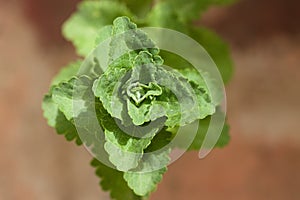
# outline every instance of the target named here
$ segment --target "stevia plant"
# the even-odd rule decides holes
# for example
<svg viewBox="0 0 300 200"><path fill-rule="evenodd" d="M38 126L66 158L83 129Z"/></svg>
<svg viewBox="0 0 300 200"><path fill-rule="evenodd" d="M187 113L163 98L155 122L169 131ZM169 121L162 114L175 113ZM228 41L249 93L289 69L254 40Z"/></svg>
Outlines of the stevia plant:
<svg viewBox="0 0 300 200"><path fill-rule="evenodd" d="M120 0L110 0L94 1L88 0L79 4L78 9L66 22L63 27L63 35L73 43L79 56L78 60L63 68L53 80L49 92L45 95L42 106L47 123L69 141L75 141L77 145L85 145L95 157L90 164L96 168L96 173L101 179L100 184L105 191L110 191L110 198L120 200L147 199L156 188L171 161L170 154L173 148L184 148L188 150L199 150L207 134L212 117L216 115L223 115L220 107L223 97L219 88L214 83L213 77L208 75L208 81L187 61L179 56L159 48L153 40L142 30L137 27L152 26L170 28L189 35L203 46L215 62L225 83L229 80L232 70L232 66L227 47L217 35L203 27L197 27L192 24L209 5L229 3L230 1L211 0L203 1L190 0L184 1L176 0L146 1ZM195 136L187 148L178 143L173 144L172 140L178 136L178 130L182 127L186 127L195 122L199 123L199 127ZM214 147L223 147L229 142L228 127L226 124ZM188 127L184 133L184 137L189 137L190 133ZM102 50L106 52L105 56L101 55Z"/></svg>

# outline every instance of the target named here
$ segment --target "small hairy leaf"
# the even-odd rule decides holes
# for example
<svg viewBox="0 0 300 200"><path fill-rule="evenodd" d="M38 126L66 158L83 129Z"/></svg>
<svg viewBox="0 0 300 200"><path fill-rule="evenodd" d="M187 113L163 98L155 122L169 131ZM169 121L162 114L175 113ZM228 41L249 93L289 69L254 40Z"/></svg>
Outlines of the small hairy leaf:
<svg viewBox="0 0 300 200"><path fill-rule="evenodd" d="M179 18L174 7L172 9L170 2L165 1L161 1L154 5L154 6L147 16L147 25L155 27L162 27L176 30L180 30L182 32L186 32L186 26Z"/></svg>
<svg viewBox="0 0 300 200"><path fill-rule="evenodd" d="M78 11L74 14L67 20L63 26L63 34L68 40L72 41L75 47L78 54L83 56L87 56L92 50L95 46L95 41L98 35L99 29L106 25L112 24L113 21L116 17L125 15L128 16L132 16L128 9L122 4L113 1L105 0L99 1L84 1L78 5Z"/></svg>
<svg viewBox="0 0 300 200"><path fill-rule="evenodd" d="M111 168L103 164L94 158L91 163L92 166L96 168L96 175L100 177L101 179L100 184L104 191L110 191L110 195L112 199L119 200L142 200L142 197L139 196L134 193L132 189L128 187L127 182L124 180L123 175L124 173L120 171Z"/></svg>
<svg viewBox="0 0 300 200"><path fill-rule="evenodd" d="M64 135L67 140L70 141L75 140L77 145L81 145L82 143L81 139L78 134L77 131L76 126L75 128L74 124L67 120L63 113L59 111L56 120L56 125L55 127L58 134L60 134Z"/></svg>
<svg viewBox="0 0 300 200"><path fill-rule="evenodd" d="M165 146L170 142L172 138L172 134L164 129L163 129L152 139L152 143L149 145L145 151L146 153L140 162L137 168L124 173L124 178L128 183L129 187L133 189L135 193L143 196L147 196L156 189L157 185L162 179L162 175L166 172L167 168L166 166L169 164L170 160L169 154L171 149Z"/></svg>
<svg viewBox="0 0 300 200"><path fill-rule="evenodd" d="M191 20L195 20L199 18L201 13L207 9L209 5L210 6L214 4L217 5L222 5L231 3L235 0L203 0L199 1L195 0L184 0L186 1L178 0L163 0L162 3L168 3L168 7L174 11L174 15L178 18L178 21L182 21L186 23L190 22Z"/></svg>
<svg viewBox="0 0 300 200"><path fill-rule="evenodd" d="M82 142L73 123L66 119L65 115L58 109L58 105L53 102L51 94L47 94L44 98L42 106L42 108L44 112L44 117L48 120L48 124L56 129L57 133L65 136L65 138L69 141L75 140L77 145L81 145L83 143Z"/></svg>
<svg viewBox="0 0 300 200"><path fill-rule="evenodd" d="M54 85L56 85L62 82L68 81L71 77L76 76L80 67L83 61L79 60L71 63L65 67L63 67L60 71L53 79L51 83L52 87Z"/></svg>
<svg viewBox="0 0 300 200"><path fill-rule="evenodd" d="M199 150L202 145L203 142L208 130L209 124L210 126L211 116L209 116L199 121L199 125L198 128L197 133L193 141L188 150ZM229 132L229 125L225 123L224 127L218 140L214 147L223 147L228 144L230 139ZM216 112L221 112L218 108L218 111Z"/></svg>
<svg viewBox="0 0 300 200"><path fill-rule="evenodd" d="M166 165L167 166L170 160L169 155L169 151L161 151L157 153L155 153L145 154L139 166L135 170L126 172L124 174L124 178L127 182L130 188L137 194L141 196L147 196L156 189L157 185L162 179L163 174L167 171ZM162 166L161 168L157 169L157 167L159 167Z"/></svg>
<svg viewBox="0 0 300 200"><path fill-rule="evenodd" d="M53 102L51 94L47 94L46 96L45 94L42 104L42 108L44 112L44 116L47 120L49 126L54 127L55 127L56 123L56 119L58 115L58 111L59 112L57 104L56 104Z"/></svg>
<svg viewBox="0 0 300 200"><path fill-rule="evenodd" d="M227 83L230 79L232 75L233 71L233 65L228 46L225 42L223 42L219 36L213 32L203 27L199 28L192 27L189 31L190 32L190 36L196 40L199 44L203 46L208 53L212 58L219 70L224 82Z"/></svg>
<svg viewBox="0 0 300 200"><path fill-rule="evenodd" d="M98 108L101 109L101 115L99 116L102 127L105 129L105 137L106 141L104 145L105 149L109 155L109 159L111 163L115 165L118 170L123 171L127 171L136 167L143 155L143 151L150 145L152 139L158 130L159 129L154 127L149 130L146 130L146 133L150 136L145 138L138 138L133 136L135 129L121 129L121 124L117 124L114 118L113 118L102 108ZM131 132L126 133L130 130Z"/></svg>

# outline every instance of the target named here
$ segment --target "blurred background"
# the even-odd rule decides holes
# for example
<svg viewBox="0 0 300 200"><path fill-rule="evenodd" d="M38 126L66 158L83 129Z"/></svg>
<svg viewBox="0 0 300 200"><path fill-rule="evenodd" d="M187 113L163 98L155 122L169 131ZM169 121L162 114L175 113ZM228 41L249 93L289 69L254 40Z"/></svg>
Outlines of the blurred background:
<svg viewBox="0 0 300 200"><path fill-rule="evenodd" d="M229 43L235 65L234 77L227 87L228 109L228 119L231 126L231 142L226 148L215 150L203 160L199 160L196 152L187 153L170 167L158 189L152 196L150 200L196 200L200 199L211 200L229 199L234 200L300 200L300 62L300 0L242 0L232 6L224 7L211 7L198 23L212 28ZM109 194L102 192L98 184L99 180L94 174L94 170L89 164L91 157L86 150L66 141L63 137L55 134L55 130L47 126L40 107L43 95L47 92L51 78L68 62L76 58L73 47L61 37L60 25L75 9L78 0L0 0L0 140L0 200L101 200L107 200Z"/></svg>

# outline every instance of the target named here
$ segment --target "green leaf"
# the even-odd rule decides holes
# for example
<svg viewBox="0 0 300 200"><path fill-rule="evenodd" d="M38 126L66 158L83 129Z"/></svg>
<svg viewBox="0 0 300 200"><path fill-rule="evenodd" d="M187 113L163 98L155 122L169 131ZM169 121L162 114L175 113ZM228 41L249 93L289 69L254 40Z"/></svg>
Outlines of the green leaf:
<svg viewBox="0 0 300 200"><path fill-rule="evenodd" d="M128 68L126 68L132 65L129 58L129 54L125 54L127 55L122 56L108 67L106 71L102 74L100 78L95 81L93 87L93 91L95 96L100 98L101 102L102 102L105 109L113 116L119 119L121 119L122 104L117 100L119 99L111 99L116 96L114 94L115 88L119 87L120 83L120 79L127 73ZM117 108L114 110L121 111L118 113L113 113L112 108L112 107Z"/></svg>
<svg viewBox="0 0 300 200"><path fill-rule="evenodd" d="M59 111L58 109L58 105L54 102L52 98L52 94L54 89L59 83L64 82L69 80L77 74L80 66L81 66L82 61L79 60L79 61L71 63L61 69L59 73L54 77L51 84L51 88L49 94L46 94L43 99L42 108L44 112L44 117L48 120L48 124L52 127L55 127L55 121Z"/></svg>
<svg viewBox="0 0 300 200"><path fill-rule="evenodd" d="M147 122L155 120L165 115L167 118L166 125L172 127L179 125L185 125L199 118L203 118L215 112L213 103L209 101L209 97L203 98L206 94L202 94L200 89L196 90L197 97L187 81L176 71L167 71L160 66L163 61L157 54L159 53L152 41L142 32L137 31L135 26L127 17L120 17L115 20L111 29L114 36L120 36L111 40L109 54L112 62L102 76L94 82L93 90L96 97L99 97L104 107L112 117L118 118L125 125L132 122L136 125L141 125ZM129 37L122 35L125 31L131 30L138 37ZM200 113L198 110L198 101L200 106ZM137 46L139 52L135 51ZM165 89L161 89L162 85Z"/></svg>
<svg viewBox="0 0 300 200"><path fill-rule="evenodd" d="M133 168L137 167L138 164L143 155L143 150L147 148L151 142L151 140L155 135L161 125L160 123L155 124L152 126L147 127L143 127L133 126L125 127L116 119L111 117L103 107L99 106L97 109L100 111L98 116L102 126L105 131L105 137L106 141L104 147L106 151L109 155L109 159L111 163L115 165L118 170L123 171L127 171Z"/></svg>
<svg viewBox="0 0 300 200"><path fill-rule="evenodd" d="M53 102L51 94L52 93L45 95L42 106L43 112L44 110L44 117L48 120L48 124L56 129L57 133L65 136L65 138L69 141L75 140L77 145L81 145L82 143L80 138L75 127L71 122L67 120L63 113L58 109L58 105Z"/></svg>
<svg viewBox="0 0 300 200"><path fill-rule="evenodd" d="M71 73L75 71L70 70L72 66L71 64L67 69L70 73L59 74L59 79L56 80L62 80L58 84L53 86L52 91L52 97L53 101L64 114L68 120L78 117L80 113L86 112L89 108L94 103L95 99L92 91L92 87L94 80L98 77L101 72L101 70L97 60L94 59L92 62L88 62L88 67L85 66L84 65L80 72L78 68L76 71L76 76ZM66 75L71 76L66 82L67 76L61 76ZM81 66L81 63L76 64Z"/></svg>
<svg viewBox="0 0 300 200"><path fill-rule="evenodd" d="M160 131L160 132L156 134L152 140L150 145L145 150L145 152L150 153L150 152L154 152L160 150L171 142L174 136L174 134L169 128L165 127Z"/></svg>
<svg viewBox="0 0 300 200"><path fill-rule="evenodd" d="M145 123L145 122L149 122L151 120L149 115L148 115L150 107L150 105L146 104L141 105L140 107L136 107L130 100L127 100L127 105L128 113L132 120L133 124L137 125L141 125Z"/></svg>
<svg viewBox="0 0 300 200"><path fill-rule="evenodd" d="M95 42L95 46L99 45L102 41L103 42L111 37L112 33L112 25L107 25L103 27L98 31L97 36Z"/></svg>
<svg viewBox="0 0 300 200"><path fill-rule="evenodd" d="M56 119L58 115L58 111L59 112L57 104L56 104L53 102L51 94L46 94L48 95L45 95L42 103L43 115L47 120L49 126L54 127L55 127L56 123Z"/></svg>
<svg viewBox="0 0 300 200"><path fill-rule="evenodd" d="M209 6L216 5L223 5L232 3L235 0L203 0L199 1L195 0L184 0L186 1L178 0L162 0L158 3L157 3L155 7L153 12L156 11L155 8L160 7L163 14L163 10L167 10L167 13L172 13L172 17L164 15L166 17L164 18L175 19L177 19L172 21L179 21L183 23L188 23L192 21L193 20L199 19L201 13L203 13ZM157 19L154 21L158 21Z"/></svg>
<svg viewBox="0 0 300 200"><path fill-rule="evenodd" d="M112 164L114 164L119 171L127 171L136 167L143 155L143 150L147 148L151 142L151 140L154 136L159 129L155 127L150 127L150 129L145 129L144 135L148 137L142 138L138 138L133 136L135 131L139 131L141 128L135 126L136 130L133 128L125 129L127 128L121 129L122 125L116 123L115 119L110 116L103 107L101 110L101 115L99 116L102 126L105 130L105 137L106 141L104 147L106 151L109 155L109 159Z"/></svg>
<svg viewBox="0 0 300 200"><path fill-rule="evenodd" d="M215 62L218 68L225 83L227 83L232 75L233 67L232 61L230 57L229 50L225 42L224 42L214 33L205 28L201 27L194 27L188 23L188 21L199 18L201 12L205 10L211 5L219 5L228 4L233 2L236 0L209 0L201 1L189 0L185 1L179 0L166 0L158 2L148 15L147 22L149 26L155 26L173 29L189 35L202 45L207 51ZM182 68L189 67L190 64L177 57L172 56L172 54L163 52L162 57L166 60L165 64L174 68Z"/></svg>
<svg viewBox="0 0 300 200"><path fill-rule="evenodd" d="M52 97L52 93L55 86L62 82L70 80L73 77L78 73L79 68L81 65L82 61L78 60L79 61L75 62L69 64L61 69L59 73L54 77L51 83L51 88L49 94L45 94L42 105L42 109L44 110L44 117L48 120L48 124L52 127L55 127L55 121L56 117L58 114L58 105L53 101Z"/></svg>
<svg viewBox="0 0 300 200"><path fill-rule="evenodd" d="M104 134L101 128L100 124L98 120L98 112L97 108L101 106L101 104L95 97L92 90L92 86L94 81L101 73L101 69L98 62L95 58L85 62L82 68L76 77L71 78L68 82L63 82L56 86L56 92L54 98L60 109L73 123L80 134L81 139L84 144L91 147L91 151L96 154L100 155L104 150L102 146L104 145Z"/></svg>
<svg viewBox="0 0 300 200"><path fill-rule="evenodd" d="M61 110L64 114L68 120L78 117L79 114L87 110L87 107L86 102L84 96L86 95L85 92L86 91L90 88L88 79L90 79L86 76L83 76L79 78L75 77L71 78L68 82L63 82L53 88L52 94L52 98L54 102L58 105L59 110Z"/></svg>
<svg viewBox="0 0 300 200"><path fill-rule="evenodd" d="M138 163L142 157L143 153L143 151L150 143L152 138L146 139L137 139L130 137L127 136L126 133L122 133L117 134L113 132L110 132L106 130L105 132L106 140L107 140L104 147L107 152L109 155L109 159L116 167L119 171L127 171L136 167L137 167Z"/></svg>
<svg viewBox="0 0 300 200"><path fill-rule="evenodd" d="M59 110L61 110L64 114L66 116L67 120L71 120L75 115L72 113L74 113L73 104L73 87L74 83L76 80L77 79L73 78L71 80L67 82L63 82L53 88L52 95L53 102L58 106Z"/></svg>
<svg viewBox="0 0 300 200"><path fill-rule="evenodd" d="M78 134L77 131L77 130L73 123L72 123L66 119L65 115L61 112L59 110L56 120L56 125L55 127L58 134L64 135L67 141L70 141L75 140L77 145L81 145L82 143L81 139Z"/></svg>
<svg viewBox="0 0 300 200"><path fill-rule="evenodd" d="M51 85L56 85L62 82L68 81L71 77L76 76L82 63L82 62L83 61L79 60L71 63L65 67L63 67L60 71L53 79L51 83Z"/></svg>
<svg viewBox="0 0 300 200"><path fill-rule="evenodd" d="M163 174L167 171L166 165L170 162L169 153L169 151L161 151L157 153L152 152L148 154L144 155L144 156L136 170L125 172L124 174L124 178L127 182L129 187L138 195L143 196L147 196L156 189L157 185L162 179Z"/></svg>
<svg viewBox="0 0 300 200"><path fill-rule="evenodd" d="M133 65L131 58L135 56L135 53L130 53L128 48L124 40L122 33L136 28L134 24L130 22L128 18L124 17L125 18L117 18L114 22L113 26L109 27L105 27L101 30L106 32L105 34L108 38L108 32L112 32L110 36L114 36L115 37L111 39L109 52L110 60L110 64L102 76L94 82L93 90L96 97L99 97L105 109L114 117L121 118L121 114L119 112L118 114L112 113L112 98L115 88L121 79ZM113 106L118 108L117 110L121 109L120 103L116 99L116 105ZM121 34L121 36L117 37L115 36Z"/></svg>
<svg viewBox="0 0 300 200"><path fill-rule="evenodd" d="M124 180L123 175L124 173L111 168L103 164L94 158L91 163L92 166L96 168L96 175L100 177L102 179L101 180L100 184L104 191L110 191L110 195L112 199L119 200L142 200L142 197L136 195L128 186L126 181Z"/></svg>
<svg viewBox="0 0 300 200"><path fill-rule="evenodd" d="M71 121L67 119L63 112L59 109L59 105L54 102L53 97L53 92L59 83L59 82L67 80L76 75L80 65L81 65L81 61L77 61L77 62L69 64L69 65L63 68L62 69L57 76L53 79L52 84L53 85L50 90L49 94L46 94L43 100L42 107L42 108L44 112L44 116L47 120L50 126L55 128L58 134L64 135L66 139L66 140L70 141L75 140L75 141L77 145L81 145L83 143L82 142L77 132L76 128Z"/></svg>
<svg viewBox="0 0 300 200"><path fill-rule="evenodd" d="M203 142L208 130L208 128L210 124L211 116L209 116L202 120L199 120L199 124L196 136L193 141L188 150L199 150L202 145ZM225 124L222 131L220 136L214 147L222 147L226 146L229 142L230 138L229 133L229 125L225 123ZM218 112L222 112L220 111L218 110Z"/></svg>
<svg viewBox="0 0 300 200"><path fill-rule="evenodd" d="M151 144L147 148L145 151L146 153L136 169L124 173L124 178L128 183L129 187L133 189L136 194L143 196L147 196L156 189L157 185L162 179L162 175L166 172L167 168L166 166L169 164L170 160L169 156L170 150L169 148L161 149L171 142L173 136L171 132L169 132L164 128L157 134L155 136L152 140Z"/></svg>
<svg viewBox="0 0 300 200"><path fill-rule="evenodd" d="M151 54L146 51L142 51L135 57L134 65L135 65L130 74L130 77L124 84L121 88L122 89L121 93L127 94L127 99L124 99L124 103L126 103L129 116L131 117L133 124L137 125L141 125L147 122L156 120L156 119L164 116L163 113L165 112L158 113L155 111L160 111L156 107L152 107L156 97L162 95L162 88L155 82L156 66L154 66L155 62Z"/></svg>
<svg viewBox="0 0 300 200"><path fill-rule="evenodd" d="M150 11L153 1L154 0L142 0L144 1L138 0L118 0L121 2L125 3L126 5L130 10L130 11L136 15L135 19L143 19L148 12Z"/></svg>
<svg viewBox="0 0 300 200"><path fill-rule="evenodd" d="M125 112L124 107L122 104L122 100L118 97L118 88L121 86L123 78L130 74L130 70L136 65L141 65L146 62L162 63L161 58L157 55L159 51L155 46L153 42L148 38L146 34L141 31L136 29L136 25L130 21L127 17L120 17L113 21L113 25L111 28L111 35L114 36L111 41L109 50L110 62L109 66L101 77L94 82L93 90L96 97L99 97L104 107L112 116L122 120L124 124L128 123L123 119L123 113ZM145 53L147 56L143 57ZM150 56L150 58L146 57Z"/></svg>
<svg viewBox="0 0 300 200"><path fill-rule="evenodd" d="M165 88L165 90L162 95L157 98L157 103L162 105L165 109L166 115L167 117L166 126L172 127L177 126L182 126L190 123L194 121L198 118L199 113L197 101L196 96L193 90L188 82L178 71L174 70L167 70L161 67L158 67L156 72L155 77L157 83Z"/></svg>
<svg viewBox="0 0 300 200"><path fill-rule="evenodd" d="M179 70L184 77L187 78L194 91L196 94L198 101L199 111L200 109L199 115L199 119L202 119L209 115L213 114L215 111L215 107L221 104L221 103L224 98L222 90L223 88L216 83L216 82L208 72L198 71L196 69L190 68L184 68L186 69ZM211 90L207 89L210 88L207 86L210 86ZM203 113L207 113L204 116Z"/></svg>
<svg viewBox="0 0 300 200"><path fill-rule="evenodd" d="M147 21L147 25L151 27L162 27L177 30L182 32L186 32L186 25L181 21L180 21L176 12L171 6L170 2L169 2L162 1L156 4L155 4L151 11L152 12L149 12L146 19ZM176 9L181 9L177 7Z"/></svg>
<svg viewBox="0 0 300 200"><path fill-rule="evenodd" d="M99 67L96 62L92 62L89 69L84 71L85 75L78 75L80 65L81 67L81 61L69 65L61 70L61 71L55 78L49 94L45 95L42 106L44 111L44 115L47 119L50 126L55 127L58 134L63 134L68 141L75 139L77 144L82 144L82 140L86 145L90 145L97 140L96 133L98 133L98 126L91 124L92 120L89 119L93 116L89 113L94 112L95 98L91 89L92 87L93 81L99 72L96 71ZM81 134L82 139L79 136L77 130L81 130L81 133L85 132L86 134Z"/></svg>
<svg viewBox="0 0 300 200"><path fill-rule="evenodd" d="M104 0L99 1L84 1L78 5L78 11L74 14L67 20L63 26L63 33L65 37L73 43L76 48L77 54L84 56L88 55L92 50L95 46L95 41L98 35L98 32L103 26L111 24L116 17L125 15L128 16L132 16L128 9L122 4L112 1Z"/></svg>
<svg viewBox="0 0 300 200"><path fill-rule="evenodd" d="M233 72L233 65L232 60L230 54L229 48L226 43L222 41L220 37L213 32L205 28L190 28L190 36L196 40L199 44L203 46L208 53L212 58L218 68L225 84L226 83L230 80Z"/></svg>
<svg viewBox="0 0 300 200"><path fill-rule="evenodd" d="M134 190L134 193L141 196L147 196L156 189L157 185L162 179L163 174L168 170L165 168L155 171L142 173L134 172L127 172L124 174L124 178L128 183L129 187Z"/></svg>

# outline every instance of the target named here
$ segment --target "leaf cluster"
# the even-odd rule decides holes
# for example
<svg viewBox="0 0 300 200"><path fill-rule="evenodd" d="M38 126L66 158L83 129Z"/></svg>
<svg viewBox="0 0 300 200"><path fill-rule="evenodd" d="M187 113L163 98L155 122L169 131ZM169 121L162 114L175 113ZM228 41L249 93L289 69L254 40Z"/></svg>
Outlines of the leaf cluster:
<svg viewBox="0 0 300 200"><path fill-rule="evenodd" d="M110 191L111 198L119 200L145 199L155 190L169 164L171 148L164 148L176 135L176 129L198 120L200 127L194 140L188 150L195 150L200 148L207 131L210 122L211 116L219 112L219 102L212 101L211 95L201 75L192 69L188 62L168 52L160 51L153 41L136 26L156 26L174 29L186 33L192 37L206 48L218 66L224 81L227 82L231 76L232 66L227 46L217 35L203 27L194 27L193 23L209 5L227 3L231 1L209 0L202 1L190 0L185 1L177 0L144 1L122 0L103 0L99 1L87 0L78 5L78 10L66 22L63 27L63 35L75 45L78 55L85 57L102 41L112 38L109 44L109 65L103 70L97 57L91 57L89 63L81 59L68 65L53 79L49 92L45 95L42 106L47 123L69 141L75 141L77 145L85 145L89 147L95 156L91 164L96 168L96 173L101 179L100 184L105 191ZM226 125L215 147L222 147L229 142L228 126ZM171 70L164 69L163 63L175 68ZM80 72L81 65L87 65L87 70ZM97 155L107 164L100 162ZM131 34L129 38L126 34L128 30Z"/></svg>

